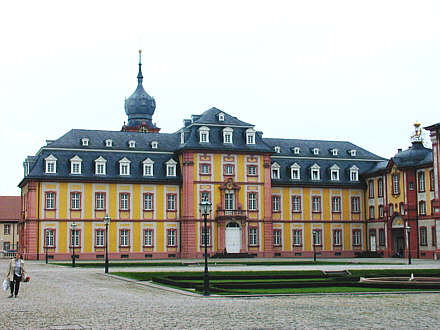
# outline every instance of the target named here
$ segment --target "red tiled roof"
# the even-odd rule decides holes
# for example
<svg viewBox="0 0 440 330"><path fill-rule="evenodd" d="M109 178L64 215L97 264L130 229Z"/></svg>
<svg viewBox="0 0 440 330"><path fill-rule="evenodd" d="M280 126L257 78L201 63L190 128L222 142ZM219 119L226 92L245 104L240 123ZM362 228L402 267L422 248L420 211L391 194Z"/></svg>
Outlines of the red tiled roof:
<svg viewBox="0 0 440 330"><path fill-rule="evenodd" d="M20 219L21 203L21 197L19 196L0 196L0 220L14 220L18 221Z"/></svg>

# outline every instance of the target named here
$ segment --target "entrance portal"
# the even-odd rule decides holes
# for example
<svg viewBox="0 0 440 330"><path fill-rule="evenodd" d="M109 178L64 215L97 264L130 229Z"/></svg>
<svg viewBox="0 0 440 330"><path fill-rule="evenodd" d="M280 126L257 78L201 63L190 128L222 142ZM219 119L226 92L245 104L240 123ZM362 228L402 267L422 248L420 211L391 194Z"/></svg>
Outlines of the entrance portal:
<svg viewBox="0 0 440 330"><path fill-rule="evenodd" d="M241 245L241 229L239 224L235 222L231 222L226 225L225 241L226 249L227 254L228 253L240 253Z"/></svg>
<svg viewBox="0 0 440 330"><path fill-rule="evenodd" d="M404 229L404 221L402 217L401 216L397 216L393 219L391 232L392 240L392 250L393 248L392 254L393 256L404 257L405 248Z"/></svg>

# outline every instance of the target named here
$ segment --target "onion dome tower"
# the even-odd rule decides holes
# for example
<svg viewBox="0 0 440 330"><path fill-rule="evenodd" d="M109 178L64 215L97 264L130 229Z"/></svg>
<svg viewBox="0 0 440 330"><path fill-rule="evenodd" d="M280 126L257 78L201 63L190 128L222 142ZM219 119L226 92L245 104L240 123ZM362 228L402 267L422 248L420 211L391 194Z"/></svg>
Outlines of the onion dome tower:
<svg viewBox="0 0 440 330"><path fill-rule="evenodd" d="M141 67L142 66L141 59L142 50L139 50L139 71L137 76L138 84L137 88L131 96L125 100L125 111L128 117L128 123L122 127L122 131L139 132L159 132L160 130L152 121L152 117L155 111L156 105L154 98L149 95L142 86L143 78Z"/></svg>

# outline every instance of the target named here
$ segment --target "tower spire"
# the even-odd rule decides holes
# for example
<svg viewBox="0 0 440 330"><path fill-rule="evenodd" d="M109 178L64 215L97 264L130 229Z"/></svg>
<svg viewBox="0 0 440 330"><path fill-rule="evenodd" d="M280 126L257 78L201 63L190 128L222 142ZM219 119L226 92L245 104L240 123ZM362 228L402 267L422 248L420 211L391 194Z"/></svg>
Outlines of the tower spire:
<svg viewBox="0 0 440 330"><path fill-rule="evenodd" d="M143 78L141 67L142 66L141 59L142 50L140 48L139 50L139 71L137 76L138 82L138 84L142 84Z"/></svg>

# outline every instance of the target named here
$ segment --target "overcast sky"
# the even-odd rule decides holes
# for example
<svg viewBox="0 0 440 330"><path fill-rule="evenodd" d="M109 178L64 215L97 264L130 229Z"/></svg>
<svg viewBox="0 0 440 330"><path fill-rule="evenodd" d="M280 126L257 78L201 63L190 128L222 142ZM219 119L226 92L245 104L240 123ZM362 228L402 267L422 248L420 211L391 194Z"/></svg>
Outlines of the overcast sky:
<svg viewBox="0 0 440 330"><path fill-rule="evenodd" d="M34 155L47 139L56 139L71 129L119 130L127 119L124 110L124 98L130 96L136 88L138 49L142 47L144 87L156 100L157 106L153 121L165 132L174 132L182 126L183 119L202 112L213 106L252 124L267 137L337 140L348 140L383 157L392 157L398 149L409 147L413 123L417 120L425 126L439 122L440 58L440 1L291 1L69 1L22 1L3 1L0 14L0 64L1 150L0 195L20 195L17 185L23 177L22 163L27 155Z"/></svg>

